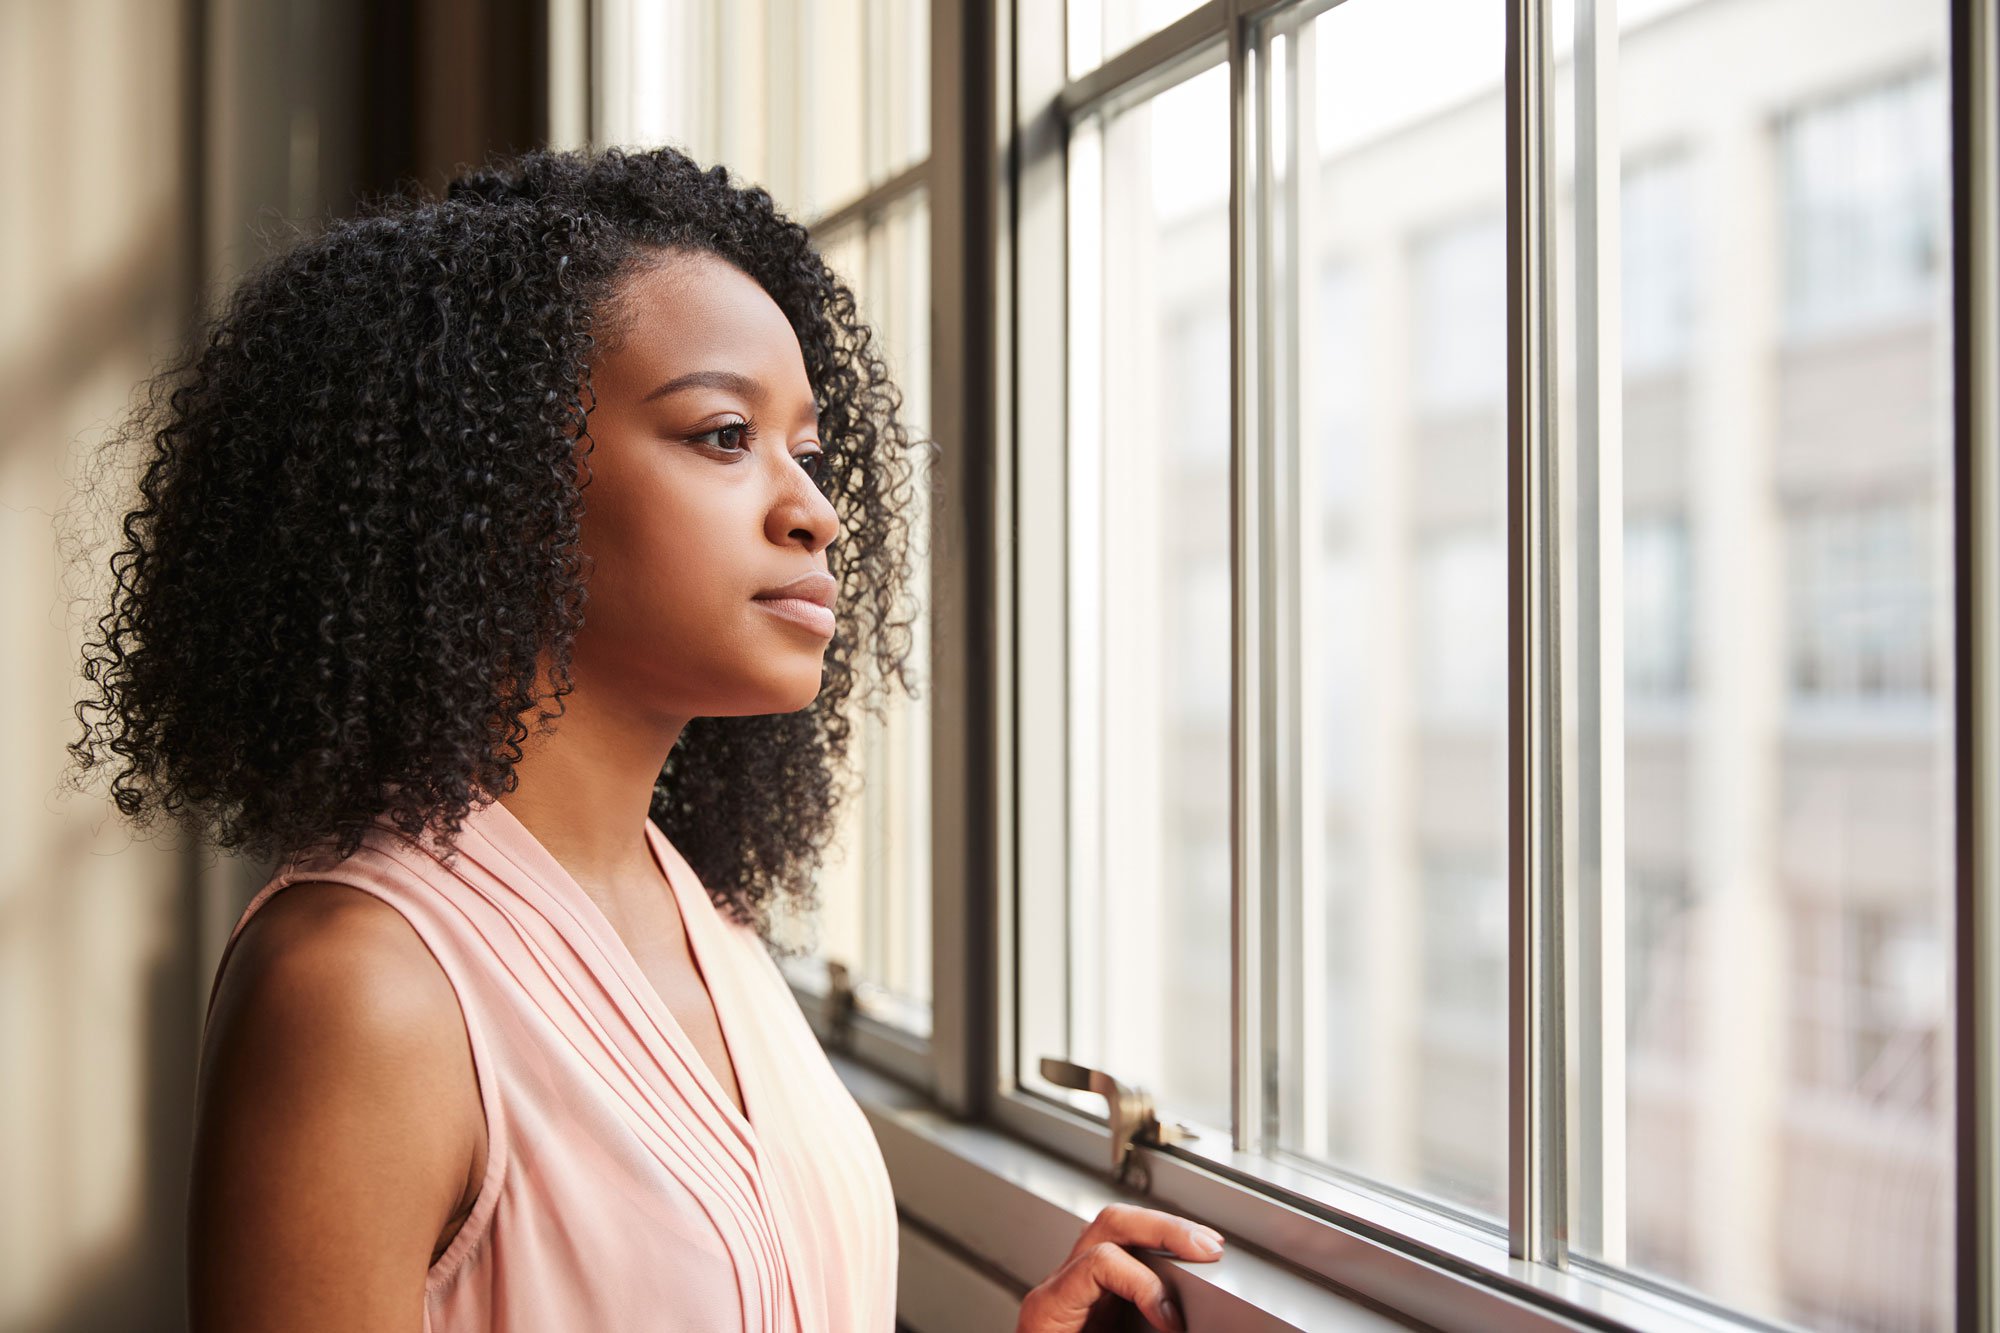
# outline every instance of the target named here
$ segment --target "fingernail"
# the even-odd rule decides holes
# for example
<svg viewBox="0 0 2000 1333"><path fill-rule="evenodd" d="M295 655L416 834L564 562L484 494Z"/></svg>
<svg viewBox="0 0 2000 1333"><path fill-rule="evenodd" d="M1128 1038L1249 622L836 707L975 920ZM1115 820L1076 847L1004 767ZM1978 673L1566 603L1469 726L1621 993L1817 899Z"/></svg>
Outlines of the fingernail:
<svg viewBox="0 0 2000 1333"><path fill-rule="evenodd" d="M1161 1309L1171 1328L1178 1330L1185 1330L1186 1326L1176 1302L1169 1297L1162 1300Z"/></svg>
<svg viewBox="0 0 2000 1333"><path fill-rule="evenodd" d="M1210 1228L1197 1226L1191 1235L1196 1246L1207 1254L1216 1255L1221 1253L1223 1242L1222 1235Z"/></svg>

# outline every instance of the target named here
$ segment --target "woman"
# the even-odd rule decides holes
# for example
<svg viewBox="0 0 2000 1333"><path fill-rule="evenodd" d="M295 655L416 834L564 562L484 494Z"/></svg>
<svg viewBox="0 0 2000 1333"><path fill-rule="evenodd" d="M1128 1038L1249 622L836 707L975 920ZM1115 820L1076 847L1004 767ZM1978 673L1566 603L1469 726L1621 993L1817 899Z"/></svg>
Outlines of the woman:
<svg viewBox="0 0 2000 1333"><path fill-rule="evenodd" d="M820 1051L764 946L774 900L813 908L812 877L843 797L849 707L907 679L911 463L896 392L851 295L766 194L665 150L529 155L464 174L438 203L396 197L295 246L246 278L124 433L149 450L100 637L85 650L78 771L118 760L113 799L135 822L168 812L280 867L237 921L212 988L202 1057L190 1205L190 1299L195 1329L681 1329L889 1330L896 1283L894 1199L867 1123ZM1055 1333L1131 1300L1157 1328L1181 1326L1162 1284L1124 1245L1210 1258L1199 1229L1157 1210L1114 1205L1091 1223L1068 1261L1022 1303L1022 1333Z"/></svg>

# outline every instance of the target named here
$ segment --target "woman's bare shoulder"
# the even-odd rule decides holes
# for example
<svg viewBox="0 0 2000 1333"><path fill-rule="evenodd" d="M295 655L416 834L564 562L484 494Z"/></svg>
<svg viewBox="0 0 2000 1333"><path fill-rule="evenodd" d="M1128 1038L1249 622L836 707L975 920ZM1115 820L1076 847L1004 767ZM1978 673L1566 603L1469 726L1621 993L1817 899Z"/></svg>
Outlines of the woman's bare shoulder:
<svg viewBox="0 0 2000 1333"><path fill-rule="evenodd" d="M295 1016L311 1022L364 1022L387 1011L391 1017L417 1020L419 1031L460 1026L455 994L439 963L403 914L375 895L350 885L326 881L300 881L278 891L253 914L240 933L218 987L213 1025L227 1001L255 998L267 1005L310 998ZM450 1024L422 1021L450 1018Z"/></svg>
<svg viewBox="0 0 2000 1333"><path fill-rule="evenodd" d="M197 1328L419 1328L426 1275L444 1234L461 1218L483 1172L484 1128L469 1041L452 984L413 927L393 907L361 889L330 882L300 882L275 893L244 925L222 974L204 1037L190 1200L190 1297Z"/></svg>

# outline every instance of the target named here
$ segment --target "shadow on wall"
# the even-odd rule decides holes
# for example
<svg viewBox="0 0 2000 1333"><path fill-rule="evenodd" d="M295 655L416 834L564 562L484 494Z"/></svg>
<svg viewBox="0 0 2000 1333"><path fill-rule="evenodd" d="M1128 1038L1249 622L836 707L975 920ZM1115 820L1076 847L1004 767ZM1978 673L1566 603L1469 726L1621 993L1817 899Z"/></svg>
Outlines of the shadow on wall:
<svg viewBox="0 0 2000 1333"><path fill-rule="evenodd" d="M0 695L10 706L0 769L0 1333L185 1328L185 1204L201 1019L219 949L262 871L163 829L135 835L101 796L63 793L82 645L105 598L117 519L129 505L129 470L99 471L98 448L157 363L175 352L196 314L297 218L308 222L411 179L436 190L455 165L545 138L547 46L541 0L91 0L85 3L0 5L0 160L8 168L0 202L0 533ZM79 501L70 487L84 478L103 490Z"/></svg>
<svg viewBox="0 0 2000 1333"><path fill-rule="evenodd" d="M102 800L56 799L70 737L83 606L103 581L90 570L67 568L57 529L70 478L183 322L193 300L196 214L186 150L186 14L173 6L129 0L95 6L18 5L0 9L0 43L16 103L0 121L10 187L0 226L0 439L0 688L10 702L5 764L0 765L0 1089L0 1328L25 1331L182 1328L181 1245L196 1042L194 901L188 856L162 844L135 841Z"/></svg>
<svg viewBox="0 0 2000 1333"><path fill-rule="evenodd" d="M88 1250L65 1256L60 1279L28 1326L46 1333L97 1333L111 1331L184 1329L185 1289L179 1241L184 1225L187 1149L192 1122L191 1076L196 1047L188 999L196 980L190 950L163 951L137 994L143 1019L132 1034L143 1057L138 1067L138 1104L104 1109L130 1116L136 1131L133 1191L124 1227L96 1239ZM87 1153L91 1145L77 1142L70 1147ZM71 939L86 943L88 935L70 935Z"/></svg>

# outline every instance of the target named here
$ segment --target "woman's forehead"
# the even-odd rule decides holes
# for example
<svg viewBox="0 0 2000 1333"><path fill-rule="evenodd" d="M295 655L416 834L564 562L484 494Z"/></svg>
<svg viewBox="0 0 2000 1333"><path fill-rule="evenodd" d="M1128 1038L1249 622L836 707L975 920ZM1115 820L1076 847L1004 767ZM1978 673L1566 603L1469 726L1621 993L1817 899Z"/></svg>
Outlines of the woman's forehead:
<svg viewBox="0 0 2000 1333"><path fill-rule="evenodd" d="M633 274L621 292L622 328L614 349L602 366L613 392L648 399L665 382L699 372L728 372L750 378L780 404L795 399L809 407L815 398L798 339L782 309L753 277L723 258L702 252L679 252Z"/></svg>

